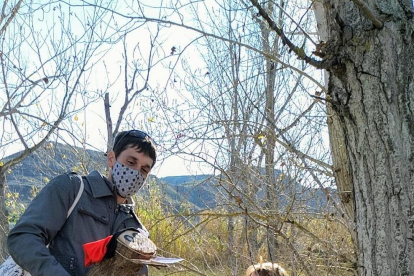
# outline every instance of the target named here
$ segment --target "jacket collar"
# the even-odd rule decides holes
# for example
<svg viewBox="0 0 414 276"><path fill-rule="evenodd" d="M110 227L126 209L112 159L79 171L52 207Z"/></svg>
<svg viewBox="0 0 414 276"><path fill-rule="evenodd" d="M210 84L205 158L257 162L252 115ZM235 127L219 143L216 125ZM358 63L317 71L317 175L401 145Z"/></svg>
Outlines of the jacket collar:
<svg viewBox="0 0 414 276"><path fill-rule="evenodd" d="M90 185L91 191L94 198L96 198L108 196L114 196L112 183L109 182L109 180L102 176L97 170L93 171L88 175L86 177Z"/></svg>

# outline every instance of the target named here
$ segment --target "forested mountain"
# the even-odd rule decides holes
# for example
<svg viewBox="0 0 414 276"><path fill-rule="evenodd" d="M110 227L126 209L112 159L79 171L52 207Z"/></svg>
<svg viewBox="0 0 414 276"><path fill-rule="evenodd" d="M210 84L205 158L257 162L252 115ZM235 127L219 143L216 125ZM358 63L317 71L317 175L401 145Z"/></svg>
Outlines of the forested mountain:
<svg viewBox="0 0 414 276"><path fill-rule="evenodd" d="M97 169L102 172L105 171L106 158L102 152L91 150L86 150L57 143L54 144L50 143L40 150L33 153L21 163L12 169L8 175L7 180L8 186L11 192L19 194L20 200L24 203L28 203L32 198L32 192L34 187L39 188L43 187L52 178L62 173L74 171L81 172L85 172ZM191 207L193 209L209 209L217 206L217 196L224 198L228 195L218 193L220 189L218 182L219 177L215 177L212 175L193 175L169 176L161 178L151 175L148 181L151 185L155 185L164 193L163 204L172 208L178 210L184 205ZM283 180L289 188L280 192L280 203L289 202L288 197L300 190L300 196L306 205L312 207L319 205L324 205L326 198L323 192L318 189L306 189L297 183L293 185L288 185L289 179ZM260 191L256 194L258 199L264 197L265 191ZM275 169L275 175L278 176L281 172ZM12 158L13 155L4 159ZM143 193L146 193L145 188Z"/></svg>
<svg viewBox="0 0 414 276"><path fill-rule="evenodd" d="M45 146L31 154L28 157L11 169L7 175L7 184L11 191L19 193L19 198L24 202L30 201L32 187L41 188L52 178L62 173L74 171L81 172L85 172L95 168L103 172L106 158L102 152L84 149L51 142L46 144ZM7 161L20 153L16 153L3 159Z"/></svg>
<svg viewBox="0 0 414 276"><path fill-rule="evenodd" d="M57 143L49 143L40 150L33 153L27 158L13 168L7 176L7 181L10 191L14 193L19 193L19 198L26 203L31 200L32 187L40 188L47 184L50 179L62 173L74 171L84 173L96 169L102 172L105 171L106 158L102 152L91 150L86 150ZM207 202L211 204L215 199L208 187L209 185L207 180L207 185L198 185L202 181L208 179L210 175L193 176L189 175L177 176L172 176L161 178L151 175L149 181L161 187L166 194L168 199L174 201L181 201L188 197L189 202L201 208L205 207ZM17 153L5 158L6 161L19 153Z"/></svg>

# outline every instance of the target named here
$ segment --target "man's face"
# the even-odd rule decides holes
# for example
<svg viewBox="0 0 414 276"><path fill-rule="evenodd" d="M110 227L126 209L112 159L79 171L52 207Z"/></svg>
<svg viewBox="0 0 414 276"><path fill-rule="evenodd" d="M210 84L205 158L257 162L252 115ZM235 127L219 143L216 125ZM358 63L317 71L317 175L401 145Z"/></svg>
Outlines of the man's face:
<svg viewBox="0 0 414 276"><path fill-rule="evenodd" d="M117 161L126 166L132 169L138 170L142 173L144 177L147 177L151 170L153 164L153 160L148 156L147 156L142 152L138 152L138 149L134 147L130 147L125 150L121 152L117 159L115 159L115 154L112 150L108 155L108 165L111 169L113 167L116 161Z"/></svg>

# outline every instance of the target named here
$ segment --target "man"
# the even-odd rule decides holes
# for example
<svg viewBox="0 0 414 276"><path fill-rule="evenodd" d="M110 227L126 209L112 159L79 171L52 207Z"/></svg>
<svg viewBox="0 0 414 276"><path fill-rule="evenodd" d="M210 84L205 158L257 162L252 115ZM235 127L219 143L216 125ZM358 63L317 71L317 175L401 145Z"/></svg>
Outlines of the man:
<svg viewBox="0 0 414 276"><path fill-rule="evenodd" d="M66 218L69 209L72 205L80 188L80 178L74 174L64 174L56 177L46 185L28 207L8 236L7 244L11 255L17 264L34 276L73 276L85 276L92 266L85 267L84 258L83 244L102 239L123 229L130 228L138 228L146 231L134 212L134 204L131 198L143 185L156 161L156 149L153 140L144 132L137 130L131 130L118 133L113 148L107 155L107 164L110 169L108 178L102 176L99 172L93 171L87 176L82 177L84 184L84 190L80 199L70 216ZM137 275L147 275L147 267Z"/></svg>

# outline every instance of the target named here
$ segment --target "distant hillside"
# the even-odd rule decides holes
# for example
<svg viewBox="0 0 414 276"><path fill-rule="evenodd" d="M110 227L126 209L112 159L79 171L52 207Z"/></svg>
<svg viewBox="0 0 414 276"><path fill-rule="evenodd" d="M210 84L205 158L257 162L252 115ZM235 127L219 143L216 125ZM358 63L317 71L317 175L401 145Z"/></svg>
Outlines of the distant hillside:
<svg viewBox="0 0 414 276"><path fill-rule="evenodd" d="M161 178L160 179L174 186L176 185L180 185L185 183L189 183L197 181L202 181L212 176L210 175L198 175L194 176L190 175L185 175L181 176L169 176Z"/></svg>
<svg viewBox="0 0 414 276"><path fill-rule="evenodd" d="M58 175L66 172L77 171L89 171L96 169L103 171L106 163L106 158L102 152L73 147L57 143L48 143L37 151L31 154L20 163L11 169L11 173L7 175L7 182L9 187L12 192L18 192L22 200L26 202L30 199L32 186L43 187L49 180ZM5 158L5 160L9 160L21 153L16 153Z"/></svg>
<svg viewBox="0 0 414 276"><path fill-rule="evenodd" d="M91 170L98 165L98 169L103 169L106 162L106 158L102 152L64 145L59 143L49 143L30 155L12 169L13 173L7 178L10 179L23 177L32 177L36 178L42 176L52 177L65 172L76 170L76 171ZM21 153L17 153L4 158L7 160L14 158Z"/></svg>
<svg viewBox="0 0 414 276"><path fill-rule="evenodd" d="M11 172L7 177L7 180L10 191L19 194L22 201L27 203L31 200L31 196L32 187L42 187L52 178L62 173L73 171L78 171L83 173L97 169L102 172L105 171L106 158L102 152L73 147L56 143L50 143L28 157L22 162L14 167ZM151 175L149 179L155 179L156 184L164 195L164 205L175 210L179 210L184 207L194 209L210 209L215 207L219 203L221 204L226 201L227 196L225 191L218 186L216 178L210 175L185 175L181 176L171 176L160 178ZM288 206L293 198L305 206L311 207L316 210L321 206L326 205L326 197L320 189L307 188L285 177L283 181L284 185L282 185L277 192L281 208ZM265 197L266 191L266 185L262 185L262 187L256 192L254 200L261 200ZM275 169L275 174L278 178L281 172ZM17 154L7 157L6 160L17 155ZM333 190L330 195L334 194Z"/></svg>
<svg viewBox="0 0 414 276"><path fill-rule="evenodd" d="M31 193L33 186L40 188L44 186L49 180L58 175L67 172L76 171L84 173L85 171L89 172L96 169L102 172L105 171L106 158L102 152L91 150L86 150L57 143L50 143L30 155L20 163L15 166L7 176L7 181L10 191L19 194L21 200L26 203L30 201L32 196ZM150 178L155 178L157 185L160 185L167 196L169 205L178 206L185 200L190 204L194 204L194 208L206 208L206 203L213 204L215 199L212 192L208 189L208 185L199 185L201 181L206 180L210 175L188 176L176 176L166 177L159 179L154 176L150 176ZM15 157L20 153L17 153L4 158L8 160Z"/></svg>
<svg viewBox="0 0 414 276"><path fill-rule="evenodd" d="M197 209L213 208L217 202L215 195L217 190L214 186L214 178L210 175L206 175L192 176L188 175L186 176L174 176L161 178L157 180L158 184L163 191L171 200L170 205L176 208L183 203L189 203Z"/></svg>
<svg viewBox="0 0 414 276"><path fill-rule="evenodd" d="M228 200L228 194L217 182L217 178L210 175L201 175L199 176L178 176L161 178L157 180L158 184L167 198L164 203L172 207L176 210L180 210L183 204L190 204L190 207L197 209L211 209L217 207L218 204L225 204ZM286 177L278 187L276 191L276 195L274 200L278 200L280 209L287 209L291 208L292 199L296 202L296 206L312 212L319 212L327 206L327 198L324 191L318 188L312 188L303 186L299 183ZM266 193L266 185L262 185L254 195L250 195L255 202L259 205L265 201ZM336 191L329 188L329 193L334 199ZM275 175L279 176L281 172L275 169ZM239 189L244 183L238 183ZM234 195L239 195L235 190ZM240 194L241 198L245 196Z"/></svg>

